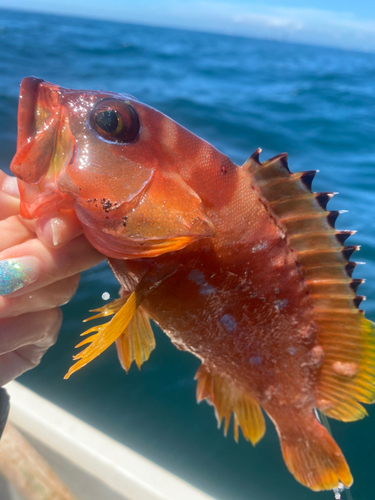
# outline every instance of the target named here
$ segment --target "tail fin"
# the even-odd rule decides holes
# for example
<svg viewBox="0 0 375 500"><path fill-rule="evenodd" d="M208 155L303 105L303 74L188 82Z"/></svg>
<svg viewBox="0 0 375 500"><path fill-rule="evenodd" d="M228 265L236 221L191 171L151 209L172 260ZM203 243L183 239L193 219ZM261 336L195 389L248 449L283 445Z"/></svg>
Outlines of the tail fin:
<svg viewBox="0 0 375 500"><path fill-rule="evenodd" d="M325 427L320 424L312 413L310 417L299 421L297 425L291 427L288 421L288 429L284 431L277 426L281 444L283 456L286 464L289 470L300 483L315 491L326 490L330 490L339 486L339 482L343 483L347 488L351 485L353 481L351 473L346 461L340 449Z"/></svg>

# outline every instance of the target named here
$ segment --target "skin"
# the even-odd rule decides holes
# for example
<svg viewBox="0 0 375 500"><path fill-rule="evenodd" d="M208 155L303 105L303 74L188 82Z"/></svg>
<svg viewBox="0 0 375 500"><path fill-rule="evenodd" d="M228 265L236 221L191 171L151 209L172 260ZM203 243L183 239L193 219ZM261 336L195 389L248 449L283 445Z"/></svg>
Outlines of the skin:
<svg viewBox="0 0 375 500"><path fill-rule="evenodd" d="M61 306L69 301L76 291L79 280L79 273L99 263L104 258L87 241L81 234L80 227L74 219L65 219L52 232L51 221L58 218L60 214L54 214L37 222L23 219L19 214L19 200L16 179L8 176L0 170L0 232L2 236L0 246L0 260L11 258L33 256L36 260L38 278L34 282L11 294L0 297L0 385L4 385L15 378L38 365L43 355L56 341L62 320Z"/></svg>

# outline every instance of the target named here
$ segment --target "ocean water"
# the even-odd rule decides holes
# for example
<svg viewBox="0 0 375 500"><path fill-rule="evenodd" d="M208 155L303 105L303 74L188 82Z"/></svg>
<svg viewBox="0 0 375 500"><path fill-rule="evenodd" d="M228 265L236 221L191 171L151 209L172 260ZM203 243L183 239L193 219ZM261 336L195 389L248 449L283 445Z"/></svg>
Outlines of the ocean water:
<svg viewBox="0 0 375 500"><path fill-rule="evenodd" d="M336 225L340 229L355 229L359 232L348 241L362 246L357 259L368 263L355 269L355 277L367 278L359 293L369 296L365 306L367 317L375 321L375 55L275 42L99 21L0 10L0 168L7 170L15 150L17 101L20 79L33 75L69 88L101 89L128 93L157 108L211 143L241 165L257 147L263 147L262 160L287 150L292 171L320 169L312 187L316 191L336 191L340 193L330 202L329 209L344 209L350 211L340 216ZM176 350L162 332L156 331L157 348L140 372L134 367L125 376L112 348L67 381L63 381L88 309L102 305L102 292L117 296L118 286L107 266L103 264L83 275L77 296L64 308L64 323L58 342L47 354L39 367L21 377L21 382L220 500L333 500L332 492L314 493L297 484L284 466L273 425L268 421L266 435L255 449L242 439L236 444L230 435L226 438L217 430L213 410L206 403L196 404L194 375L199 363L191 356ZM370 418L350 424L331 421L333 433L351 466L355 481L351 491L354 500L366 500L372 496L375 459L375 408L369 407Z"/></svg>

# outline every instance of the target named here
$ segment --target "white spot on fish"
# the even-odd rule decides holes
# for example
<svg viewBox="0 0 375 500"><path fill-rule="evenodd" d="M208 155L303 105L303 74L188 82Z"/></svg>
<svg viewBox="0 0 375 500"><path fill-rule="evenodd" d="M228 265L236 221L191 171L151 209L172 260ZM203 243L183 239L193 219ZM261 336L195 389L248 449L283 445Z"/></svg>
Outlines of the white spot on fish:
<svg viewBox="0 0 375 500"><path fill-rule="evenodd" d="M264 395L266 401L269 401L274 395L276 391L276 388L272 385L265 390Z"/></svg>
<svg viewBox="0 0 375 500"><path fill-rule="evenodd" d="M314 347L313 347L310 352L311 360L312 364L316 366L320 366L323 361L324 353L322 346L318 345Z"/></svg>
<svg viewBox="0 0 375 500"><path fill-rule="evenodd" d="M317 401L317 406L319 410L324 412L325 411L333 407L333 405L332 401L327 400L323 398L318 398Z"/></svg>
<svg viewBox="0 0 375 500"><path fill-rule="evenodd" d="M220 323L225 327L228 332L231 332L236 328L237 324L234 318L234 317L229 314L226 314L219 319Z"/></svg>
<svg viewBox="0 0 375 500"><path fill-rule="evenodd" d="M337 361L332 364L332 368L337 374L349 377L352 377L356 375L358 371L358 364L353 362L345 362Z"/></svg>
<svg viewBox="0 0 375 500"><path fill-rule="evenodd" d="M252 253L257 253L259 251L266 249L268 245L268 243L265 239L265 241L261 241L261 242L253 246L251 250Z"/></svg>
<svg viewBox="0 0 375 500"><path fill-rule="evenodd" d="M282 300L275 300L273 304L276 311L279 311L283 309L287 306L288 303L288 299L284 299Z"/></svg>
<svg viewBox="0 0 375 500"><path fill-rule="evenodd" d="M294 347L290 347L289 346L288 351L290 355L295 355L296 353L296 348Z"/></svg>

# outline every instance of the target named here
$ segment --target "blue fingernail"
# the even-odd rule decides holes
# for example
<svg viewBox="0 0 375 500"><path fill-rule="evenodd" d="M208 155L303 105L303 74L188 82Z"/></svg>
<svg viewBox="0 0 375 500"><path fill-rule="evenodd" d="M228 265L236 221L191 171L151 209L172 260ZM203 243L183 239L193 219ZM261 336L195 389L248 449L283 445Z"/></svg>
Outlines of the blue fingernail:
<svg viewBox="0 0 375 500"><path fill-rule="evenodd" d="M32 257L20 257L20 258L4 260L0 261L0 295L7 295L35 281L39 275L39 264L36 258Z"/></svg>

